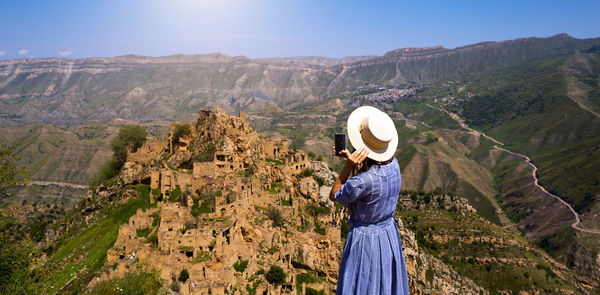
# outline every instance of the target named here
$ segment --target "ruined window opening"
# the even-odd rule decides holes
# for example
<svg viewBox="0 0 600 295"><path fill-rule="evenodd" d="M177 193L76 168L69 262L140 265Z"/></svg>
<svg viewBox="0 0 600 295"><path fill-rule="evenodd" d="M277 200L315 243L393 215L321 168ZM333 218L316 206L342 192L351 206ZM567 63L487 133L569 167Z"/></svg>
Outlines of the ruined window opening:
<svg viewBox="0 0 600 295"><path fill-rule="evenodd" d="M185 251L185 253L186 257L191 258L193 258L193 251Z"/></svg>
<svg viewBox="0 0 600 295"><path fill-rule="evenodd" d="M173 228L168 228L168 231L173 231Z"/></svg>
<svg viewBox="0 0 600 295"><path fill-rule="evenodd" d="M123 255L119 255L119 259L121 259L121 260L125 258L125 256Z"/></svg>

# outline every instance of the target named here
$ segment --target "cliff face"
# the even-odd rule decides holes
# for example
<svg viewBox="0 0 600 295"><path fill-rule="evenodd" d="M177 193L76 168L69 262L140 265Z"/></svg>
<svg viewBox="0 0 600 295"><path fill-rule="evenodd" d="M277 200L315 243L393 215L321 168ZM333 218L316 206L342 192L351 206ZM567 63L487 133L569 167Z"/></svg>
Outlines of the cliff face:
<svg viewBox="0 0 600 295"><path fill-rule="evenodd" d="M112 278L138 268L159 270L165 285L178 284L175 279L184 268L191 278L180 287L181 294L231 294L235 289L272 294L291 291L303 294L311 291L334 292L343 242L340 231L347 215L345 208L334 206L327 197L331 184L336 176L320 162L310 160L304 152L289 150L286 138L261 139L246 123L242 114L238 117L228 115L218 108L217 111L200 111L197 122L174 124L168 142L148 143L129 156L120 180L123 189L134 183L149 183L151 208L137 211L126 224L120 226L117 240L113 248L108 251L107 264L115 266L90 283ZM409 272L411 294L482 294L487 292L417 246L414 234L400 225ZM272 265L280 266L286 276L283 284L270 284L263 275ZM174 132L183 124L190 126L188 134L175 137ZM212 152L212 159L205 156L206 152ZM436 275L433 279L428 275L430 271Z"/></svg>

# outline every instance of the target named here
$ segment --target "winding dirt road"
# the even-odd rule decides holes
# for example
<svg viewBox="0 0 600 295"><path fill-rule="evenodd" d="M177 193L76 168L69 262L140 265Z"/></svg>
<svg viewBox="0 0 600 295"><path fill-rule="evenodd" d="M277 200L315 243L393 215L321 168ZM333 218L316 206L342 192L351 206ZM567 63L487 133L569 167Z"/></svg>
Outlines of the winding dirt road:
<svg viewBox="0 0 600 295"><path fill-rule="evenodd" d="M67 187L77 189L86 189L90 188L86 185L76 184L72 183L58 182L38 181L28 181L27 184L33 184L43 186L56 185L54 186Z"/></svg>
<svg viewBox="0 0 600 295"><path fill-rule="evenodd" d="M579 231L594 234L600 235L600 230L590 229L581 228L579 225L581 220L578 214L571 205L562 199L558 196L551 193L539 184L539 180L536 173L539 168L532 163L530 158L526 155L511 151L494 144L494 148L511 154L517 156L521 157L525 159L528 165L532 167L532 175L535 180L534 185L541 189L545 194L550 196L556 199L564 205L571 211L575 218L575 222L571 224L571 227ZM459 123L461 127L469 131L469 133L482 136L490 140L499 145L503 145L503 143L489 136L482 132L476 130L466 125L462 119L457 115L446 110L441 108L435 107L429 104L425 104L428 106L435 109L442 111L446 113L453 119Z"/></svg>

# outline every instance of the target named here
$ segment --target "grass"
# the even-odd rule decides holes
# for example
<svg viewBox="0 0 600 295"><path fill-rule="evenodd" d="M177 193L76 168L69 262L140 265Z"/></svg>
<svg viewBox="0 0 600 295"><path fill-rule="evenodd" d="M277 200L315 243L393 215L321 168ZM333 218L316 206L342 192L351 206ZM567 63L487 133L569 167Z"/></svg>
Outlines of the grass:
<svg viewBox="0 0 600 295"><path fill-rule="evenodd" d="M48 276L48 285L53 287L46 290L50 293L52 293L59 289L85 268L89 272L94 272L100 269L105 263L108 249L112 248L117 239L119 226L128 222L129 218L134 215L138 208L151 208L148 196L149 191L149 186L145 185L138 185L134 188L139 192L141 192L141 196L130 200L126 203L114 208L106 208L108 212L106 216L91 224L82 233L72 236L68 232L65 236L66 243L60 246L48 259L47 265L52 265L52 270Z"/></svg>
<svg viewBox="0 0 600 295"><path fill-rule="evenodd" d="M211 260L211 257L209 252L203 251L198 251L197 255L190 261L193 263L198 263Z"/></svg>
<svg viewBox="0 0 600 295"><path fill-rule="evenodd" d="M169 194L169 201L172 202L177 202L181 201L181 189L179 185L177 185L175 189L171 190Z"/></svg>
<svg viewBox="0 0 600 295"><path fill-rule="evenodd" d="M274 163L274 164L278 165L282 165L285 163L282 160L278 159L266 158L265 160L268 162Z"/></svg>
<svg viewBox="0 0 600 295"><path fill-rule="evenodd" d="M302 284L304 283L308 284L325 282L325 279L317 275L316 272L311 271L307 271L309 272L297 274L296 277L296 286L297 294L301 294L302 292Z"/></svg>
<svg viewBox="0 0 600 295"><path fill-rule="evenodd" d="M123 277L119 277L97 283L94 287L89 290L87 294L93 295L97 294L102 295L106 294L110 295L125 294L137 295L148 294L158 294L158 292L162 287L162 283L157 272L150 272L152 273L135 271L126 273Z"/></svg>

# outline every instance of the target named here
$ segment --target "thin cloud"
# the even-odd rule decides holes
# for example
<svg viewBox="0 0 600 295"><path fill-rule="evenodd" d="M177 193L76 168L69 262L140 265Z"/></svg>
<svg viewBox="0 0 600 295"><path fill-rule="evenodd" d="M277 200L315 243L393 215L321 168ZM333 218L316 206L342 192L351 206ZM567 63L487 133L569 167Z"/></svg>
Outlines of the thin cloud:
<svg viewBox="0 0 600 295"><path fill-rule="evenodd" d="M0 57L2 57L6 55L6 51L4 50L0 50Z"/></svg>
<svg viewBox="0 0 600 295"><path fill-rule="evenodd" d="M29 50L25 49L22 49L17 52L19 55L25 55L29 53Z"/></svg>
<svg viewBox="0 0 600 295"><path fill-rule="evenodd" d="M282 37L278 36L266 35L244 34L228 34L230 35L226 35L222 36L225 38L232 39L244 39L253 40L272 41L296 41L296 39L294 38Z"/></svg>
<svg viewBox="0 0 600 295"><path fill-rule="evenodd" d="M59 51L58 53L59 55L65 57L63 56L68 56L73 54L76 50L77 49L67 49L63 51Z"/></svg>

